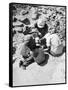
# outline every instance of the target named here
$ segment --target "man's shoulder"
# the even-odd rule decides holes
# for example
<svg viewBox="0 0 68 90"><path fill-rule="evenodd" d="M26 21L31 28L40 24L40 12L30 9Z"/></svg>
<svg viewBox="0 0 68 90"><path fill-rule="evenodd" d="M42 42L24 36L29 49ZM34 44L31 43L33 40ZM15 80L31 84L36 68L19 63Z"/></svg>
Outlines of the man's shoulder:
<svg viewBox="0 0 68 90"><path fill-rule="evenodd" d="M48 34L45 34L44 38L46 38L50 37L50 33L46 33Z"/></svg>

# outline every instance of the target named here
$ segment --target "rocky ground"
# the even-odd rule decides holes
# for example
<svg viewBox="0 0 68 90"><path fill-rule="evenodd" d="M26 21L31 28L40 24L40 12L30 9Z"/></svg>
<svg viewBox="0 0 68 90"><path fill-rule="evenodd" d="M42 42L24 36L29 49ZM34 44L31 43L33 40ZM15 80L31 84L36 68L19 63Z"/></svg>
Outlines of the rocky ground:
<svg viewBox="0 0 68 90"><path fill-rule="evenodd" d="M52 32L53 28L56 28L56 32L59 36L61 40L65 47L65 32L66 28L65 25L66 27L65 19L66 15L65 17L65 7L48 6L43 6L31 5L27 5L15 4L11 7L13 7L13 11L12 9L13 15L13 20L12 25L13 25L12 29L13 37L13 61L15 61L15 63L13 65L13 84L14 86L21 85L26 85L41 84L45 84L60 83L64 83L65 81L65 52L62 56L58 57L54 57L50 55L49 58L48 62L47 64L43 66L39 66L35 63L34 63L29 66L28 66L26 70L24 70L21 68L19 68L19 61L22 60L23 60L21 53L21 52L23 49L23 42L25 41L24 39L28 32L32 30L30 29L33 28L35 24L38 20L40 18L46 19L46 23L48 26L48 31L51 32Z"/></svg>

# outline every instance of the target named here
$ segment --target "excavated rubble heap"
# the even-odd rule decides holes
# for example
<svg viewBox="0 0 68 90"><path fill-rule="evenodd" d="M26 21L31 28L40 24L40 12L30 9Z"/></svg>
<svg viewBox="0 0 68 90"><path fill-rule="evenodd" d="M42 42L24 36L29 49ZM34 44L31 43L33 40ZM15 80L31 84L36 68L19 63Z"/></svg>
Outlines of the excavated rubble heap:
<svg viewBox="0 0 68 90"><path fill-rule="evenodd" d="M38 21L39 17L41 17L45 16L46 20L46 24L48 25L48 32L52 31L53 28L56 28L56 31L63 43L64 40L65 42L65 29L66 31L65 25L66 27L65 18L66 18L65 13L66 13L65 11L65 7L61 7L60 5L60 7L54 6L44 6L40 5L42 6L38 5L28 5L14 4L13 7L13 11L12 9L13 15L13 20L12 24L13 24L12 30L13 36L13 59L18 58L18 59L21 58L20 52L22 48L21 46L24 41L24 38L25 36L23 32L25 31L26 36L28 32L28 31L32 29L29 29L35 26L33 25Z"/></svg>

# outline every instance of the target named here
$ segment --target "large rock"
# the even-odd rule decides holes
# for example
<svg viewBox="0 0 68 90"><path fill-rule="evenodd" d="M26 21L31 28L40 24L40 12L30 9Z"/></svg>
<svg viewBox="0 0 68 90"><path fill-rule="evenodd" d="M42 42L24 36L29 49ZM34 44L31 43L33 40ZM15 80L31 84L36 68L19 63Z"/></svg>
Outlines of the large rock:
<svg viewBox="0 0 68 90"><path fill-rule="evenodd" d="M30 20L27 18L26 18L21 22L24 23L26 25L30 25Z"/></svg>

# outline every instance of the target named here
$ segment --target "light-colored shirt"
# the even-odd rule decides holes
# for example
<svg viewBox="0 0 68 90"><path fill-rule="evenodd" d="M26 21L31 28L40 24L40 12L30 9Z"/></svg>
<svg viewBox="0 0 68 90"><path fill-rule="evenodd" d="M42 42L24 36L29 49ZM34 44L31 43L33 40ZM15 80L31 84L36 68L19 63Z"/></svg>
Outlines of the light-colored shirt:
<svg viewBox="0 0 68 90"><path fill-rule="evenodd" d="M43 37L46 38L46 43L48 47L50 46L51 47L51 51L56 52L57 51L59 46L61 47L59 49L60 53L62 49L61 46L62 44L60 39L58 35L56 34L52 34L48 33Z"/></svg>

